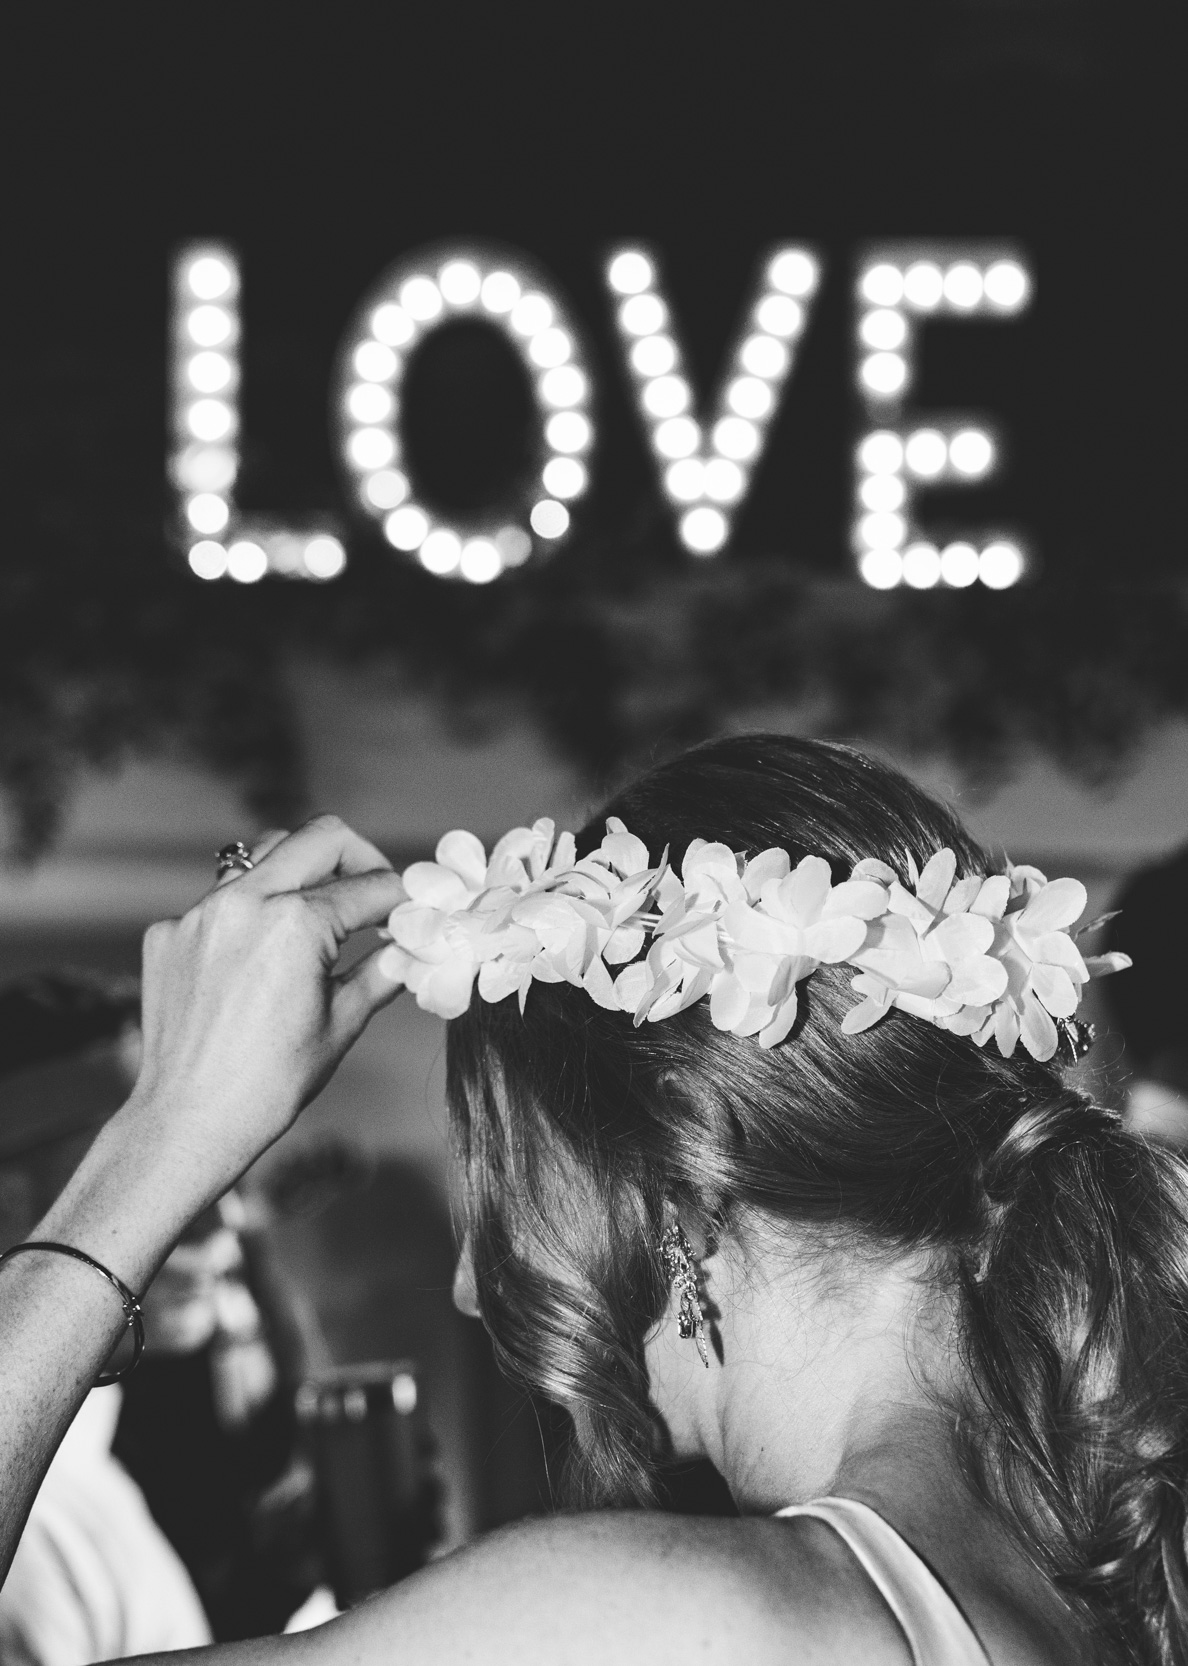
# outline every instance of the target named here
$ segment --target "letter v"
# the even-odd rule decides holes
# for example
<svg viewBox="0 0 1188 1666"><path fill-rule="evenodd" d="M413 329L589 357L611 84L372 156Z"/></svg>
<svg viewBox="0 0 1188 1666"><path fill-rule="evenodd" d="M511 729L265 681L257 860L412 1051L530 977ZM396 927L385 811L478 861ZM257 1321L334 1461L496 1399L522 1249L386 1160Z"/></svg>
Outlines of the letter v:
<svg viewBox="0 0 1188 1666"><path fill-rule="evenodd" d="M637 246L617 248L607 264L606 278L617 305L616 319L637 401L659 467L662 490L676 513L678 537L691 554L712 556L728 541L734 514L745 498L752 472L763 456L767 435L793 364L794 344L806 326L808 309L819 284L820 260L802 246L781 245L770 252L743 326L726 357L729 368L716 400L716 413L709 433L694 413L694 399L669 309L661 291L655 255Z"/></svg>

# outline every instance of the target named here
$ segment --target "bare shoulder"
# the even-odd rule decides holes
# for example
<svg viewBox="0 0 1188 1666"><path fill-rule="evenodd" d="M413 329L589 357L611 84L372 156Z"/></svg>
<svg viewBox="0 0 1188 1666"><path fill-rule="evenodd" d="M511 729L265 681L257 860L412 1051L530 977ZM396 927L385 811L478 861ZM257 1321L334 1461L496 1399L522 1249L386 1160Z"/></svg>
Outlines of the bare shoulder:
<svg viewBox="0 0 1188 1666"><path fill-rule="evenodd" d="M363 1666L397 1659L404 1666L444 1661L584 1666L611 1661L652 1666L689 1662L837 1666L860 1659L868 1666L910 1666L910 1651L891 1614L836 1535L816 1520L719 1520L634 1512L609 1512L532 1521L493 1534L314 1632L277 1642L284 1654L309 1656L307 1666Z"/></svg>

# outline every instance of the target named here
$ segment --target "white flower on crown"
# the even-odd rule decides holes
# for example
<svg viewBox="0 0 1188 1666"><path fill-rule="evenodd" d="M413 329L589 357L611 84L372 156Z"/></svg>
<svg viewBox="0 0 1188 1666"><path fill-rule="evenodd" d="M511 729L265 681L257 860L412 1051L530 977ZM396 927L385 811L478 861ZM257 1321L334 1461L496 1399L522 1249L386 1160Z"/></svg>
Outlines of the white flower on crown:
<svg viewBox="0 0 1188 1666"><path fill-rule="evenodd" d="M491 1002L517 992L522 1009L531 980L578 983L600 1004L618 1010L607 965L632 959L644 945L645 927L635 919L664 869L651 870L646 846L612 817L599 850L577 863L573 834L556 836L551 819L513 830L498 841L488 862L483 845L473 834L453 830L439 841L433 862L415 863L401 875L409 899L392 910L387 927L392 943L380 960L386 974L412 991L421 1007L447 1019L460 1016L469 1006L477 977L480 997Z"/></svg>
<svg viewBox="0 0 1188 1666"><path fill-rule="evenodd" d="M984 1045L992 1038L1008 1058L1020 1040L1036 1059L1051 1059L1059 1045L1056 1022L1074 1015L1086 980L1131 964L1124 954L1083 958L1068 930L1085 910L1086 889L1073 878L1049 882L1037 869L1019 866L997 876L956 879L956 856L947 848L934 854L919 873L909 857L910 891L887 864L873 859L858 862L849 879L834 885L828 862L808 855L793 869L787 852L772 848L749 859L723 844L691 840L678 878L664 858L653 868L646 845L614 817L598 849L578 862L574 838L546 819L504 835L488 860L482 843L470 833L455 830L441 838L433 862L415 863L402 875L408 898L391 912L382 969L413 992L420 1006L446 1019L461 1016L477 993L491 1003L516 993L522 1011L532 981L573 983L606 1009L631 1013L636 1025L663 1020L707 997L714 1026L771 1048L789 1035L798 1014L798 986L822 964L848 963L858 970L852 986L862 998L840 1026L847 1035L864 1031L897 1008Z"/></svg>

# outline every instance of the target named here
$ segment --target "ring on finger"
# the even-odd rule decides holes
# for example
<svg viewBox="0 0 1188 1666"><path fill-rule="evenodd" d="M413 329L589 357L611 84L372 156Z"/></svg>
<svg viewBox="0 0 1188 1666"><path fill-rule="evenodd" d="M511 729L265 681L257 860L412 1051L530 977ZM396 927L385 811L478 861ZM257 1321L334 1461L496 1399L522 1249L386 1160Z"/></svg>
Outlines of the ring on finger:
<svg viewBox="0 0 1188 1666"><path fill-rule="evenodd" d="M218 851L216 859L216 875L220 878L226 874L237 870L250 871L255 866L248 849L242 840L236 840L224 846Z"/></svg>

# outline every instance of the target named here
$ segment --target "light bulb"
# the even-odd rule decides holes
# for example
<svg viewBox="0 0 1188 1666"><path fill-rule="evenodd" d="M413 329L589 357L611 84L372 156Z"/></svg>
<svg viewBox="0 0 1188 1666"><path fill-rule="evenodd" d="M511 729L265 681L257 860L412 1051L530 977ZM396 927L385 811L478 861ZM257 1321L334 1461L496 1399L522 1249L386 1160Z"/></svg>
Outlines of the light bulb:
<svg viewBox="0 0 1188 1666"><path fill-rule="evenodd" d="M391 416L394 406L393 396L388 389L377 383L362 382L354 385L349 391L346 402L348 414L358 423L371 424L383 422Z"/></svg>
<svg viewBox="0 0 1188 1666"><path fill-rule="evenodd" d="M223 577L227 571L227 552L221 543L210 540L203 540L193 544L188 553L188 564L197 577L204 580L216 580Z"/></svg>
<svg viewBox="0 0 1188 1666"><path fill-rule="evenodd" d="M698 450L701 438L699 425L689 417L678 416L661 422L653 432L653 444L661 456L674 460L690 456Z"/></svg>
<svg viewBox="0 0 1188 1666"><path fill-rule="evenodd" d="M359 344L355 350L352 361L356 374L364 380L374 382L387 382L395 377L400 363L399 359L389 346L378 341L368 340Z"/></svg>
<svg viewBox="0 0 1188 1666"><path fill-rule="evenodd" d="M503 271L490 272L483 281L480 290L481 304L492 314L501 315L510 313L520 297L521 287L517 279L510 273Z"/></svg>
<svg viewBox="0 0 1188 1666"><path fill-rule="evenodd" d="M724 457L712 457L704 464L704 493L714 502L728 504L736 502L743 494L746 484L746 473L736 462Z"/></svg>
<svg viewBox="0 0 1188 1666"><path fill-rule="evenodd" d="M992 589L999 590L1012 586L1021 578L1024 568L1023 556L1017 546L1008 542L995 542L988 545L982 550L979 560L979 575L983 584Z"/></svg>
<svg viewBox="0 0 1188 1666"><path fill-rule="evenodd" d="M651 262L642 252L635 250L624 250L615 256L608 269L608 279L611 286L616 292L624 296L637 294L651 287L654 281L654 270Z"/></svg>
<svg viewBox="0 0 1188 1666"><path fill-rule="evenodd" d="M866 514L859 522L858 532L861 542L868 548L900 547L906 535L906 524L902 516L896 513L879 511Z"/></svg>
<svg viewBox="0 0 1188 1666"><path fill-rule="evenodd" d="M704 466L700 459L689 457L673 463L666 469L664 478L666 489L670 497L681 502L693 502L702 496L704 487Z"/></svg>
<svg viewBox="0 0 1188 1666"><path fill-rule="evenodd" d="M630 361L633 368L640 376L651 377L664 375L671 371L677 363L677 355L674 343L670 338L660 335L649 335L635 342L631 348Z"/></svg>
<svg viewBox="0 0 1188 1666"><path fill-rule="evenodd" d="M588 388L584 374L573 365L561 365L544 373L538 384L542 402L553 408L564 408L582 403L587 396Z"/></svg>
<svg viewBox="0 0 1188 1666"><path fill-rule="evenodd" d="M667 375L645 383L642 395L642 403L648 414L658 420L680 415L687 410L691 401L691 393L687 382L682 376Z"/></svg>
<svg viewBox="0 0 1188 1666"><path fill-rule="evenodd" d="M393 303L387 303L377 308L371 316L370 325L373 336L381 343L391 347L402 347L408 345L416 334L416 325L404 309Z"/></svg>
<svg viewBox="0 0 1188 1666"><path fill-rule="evenodd" d="M860 570L863 580L873 588L884 590L894 588L901 582L903 574L902 558L897 550L890 548L880 548L867 551L861 558Z"/></svg>
<svg viewBox="0 0 1188 1666"><path fill-rule="evenodd" d="M552 540L563 536L568 529L570 522L569 513L562 504L551 499L545 499L536 503L530 513L530 525L539 536Z"/></svg>
<svg viewBox="0 0 1188 1666"><path fill-rule="evenodd" d="M902 390L906 382L907 368L904 359L897 354L889 352L877 352L869 356L863 361L860 373L863 384L870 393L885 397L892 397Z"/></svg>
<svg viewBox="0 0 1188 1666"><path fill-rule="evenodd" d="M774 402L772 391L767 382L755 377L741 377L734 380L726 389L726 402L730 410L743 417L760 420L768 416L773 408Z"/></svg>
<svg viewBox="0 0 1188 1666"><path fill-rule="evenodd" d="M550 496L560 499L571 499L581 495L586 489L588 478L587 470L582 462L572 457L554 457L546 464L542 472L542 483Z"/></svg>
<svg viewBox="0 0 1188 1666"><path fill-rule="evenodd" d="M589 446L592 437L589 421L582 415L573 411L562 411L548 419L545 431L546 441L552 450L564 453L581 452Z"/></svg>
<svg viewBox="0 0 1188 1666"><path fill-rule="evenodd" d="M395 548L405 551L417 550L426 537L429 529L428 519L422 510L411 504L394 510L384 521L384 535Z"/></svg>
<svg viewBox="0 0 1188 1666"><path fill-rule="evenodd" d="M908 547L903 554L903 579L910 586L917 589L933 588L941 578L942 567L939 553L933 545L926 543L917 543Z"/></svg>
<svg viewBox="0 0 1188 1666"><path fill-rule="evenodd" d="M198 392L212 394L221 392L229 386L234 375L232 363L224 354L208 350L197 353L187 364L187 378L191 386Z"/></svg>
<svg viewBox="0 0 1188 1666"><path fill-rule="evenodd" d="M540 331L529 340L528 354L533 363L542 368L550 368L563 364L570 358L572 351L572 340L565 330L553 327Z"/></svg>
<svg viewBox="0 0 1188 1666"><path fill-rule="evenodd" d="M679 529L681 540L689 550L696 554L712 554L725 543L729 528L726 518L718 509L702 506L689 511L681 518Z"/></svg>
<svg viewBox="0 0 1188 1666"><path fill-rule="evenodd" d="M186 518L195 531L206 534L216 534L224 530L229 520L229 508L225 499L213 493L199 493L189 499L186 505Z"/></svg>
<svg viewBox="0 0 1188 1666"><path fill-rule="evenodd" d="M755 308L755 320L760 329L770 335L783 338L793 337L801 331L804 321L803 308L794 300L784 295L770 295L761 300Z"/></svg>
<svg viewBox="0 0 1188 1666"><path fill-rule="evenodd" d="M862 343L871 348L881 350L893 350L902 346L906 338L907 328L903 314L897 310L884 308L867 312L860 322L859 333Z"/></svg>
<svg viewBox="0 0 1188 1666"><path fill-rule="evenodd" d="M812 292L817 282L817 264L806 252L799 250L788 250L776 256L768 266L767 279L772 288L794 297L803 297Z"/></svg>
<svg viewBox="0 0 1188 1666"><path fill-rule="evenodd" d="M957 310L966 311L974 309L982 298L983 286L981 274L976 266L969 262L956 262L944 274L943 287L945 299Z"/></svg>
<svg viewBox="0 0 1188 1666"><path fill-rule="evenodd" d="M909 434L904 450L904 458L909 471L920 478L933 479L944 470L948 452L944 436L936 430L922 429Z"/></svg>
<svg viewBox="0 0 1188 1666"><path fill-rule="evenodd" d="M376 508L383 510L393 509L405 501L410 489L407 477L400 471L393 469L383 469L367 477L364 490L367 501Z"/></svg>
<svg viewBox="0 0 1188 1666"><path fill-rule="evenodd" d="M445 301L454 307L468 307L478 300L482 281L480 273L473 263L465 260L455 260L444 264L438 275L438 286Z"/></svg>
<svg viewBox="0 0 1188 1666"><path fill-rule="evenodd" d="M232 579L244 584L252 584L262 579L268 569L268 558L263 548L257 543L247 540L232 543L227 551L227 572Z"/></svg>
<svg viewBox="0 0 1188 1666"><path fill-rule="evenodd" d="M879 263L864 271L860 284L860 292L863 299L878 307L895 307L903 296L903 273L891 263Z"/></svg>
<svg viewBox="0 0 1188 1666"><path fill-rule="evenodd" d="M871 474L863 480L859 489L859 500L866 509L873 511L897 511L902 507L906 494L902 479L897 474Z"/></svg>
<svg viewBox="0 0 1188 1666"><path fill-rule="evenodd" d="M303 553L304 565L313 577L322 580L328 580L338 575L346 566L346 553L339 539L329 535L317 535L306 543Z"/></svg>
<svg viewBox="0 0 1188 1666"><path fill-rule="evenodd" d="M784 343L773 336L760 334L751 336L745 340L739 354L739 360L743 368L751 375L775 380L786 373L790 355Z"/></svg>
<svg viewBox="0 0 1188 1666"><path fill-rule="evenodd" d="M986 300L994 306L1003 310L1016 310L1024 304L1028 297L1030 286L1026 271L1019 263L1011 260L1003 260L992 264L984 274L984 292Z"/></svg>
<svg viewBox="0 0 1188 1666"><path fill-rule="evenodd" d="M554 307L544 295L534 292L521 296L511 311L510 320L513 331L523 336L532 337L549 328L554 319Z"/></svg>
<svg viewBox="0 0 1188 1666"><path fill-rule="evenodd" d="M979 575L979 559L977 550L969 543L957 542L944 547L940 555L941 577L944 583L954 588L965 588L975 583Z"/></svg>
<svg viewBox="0 0 1188 1666"><path fill-rule="evenodd" d="M904 448L899 436L891 431L874 431L865 436L858 449L858 459L862 468L870 473L889 474L897 472L902 466L904 458Z"/></svg>
<svg viewBox="0 0 1188 1666"><path fill-rule="evenodd" d="M439 528L428 533L421 543L418 552L420 562L427 570L437 576L445 576L457 570L460 564L462 551L462 541L451 529Z"/></svg>
<svg viewBox="0 0 1188 1666"><path fill-rule="evenodd" d="M186 330L189 337L197 346L211 348L222 346L230 342L235 332L234 320L225 308L213 305L200 305L191 311L186 320Z"/></svg>
<svg viewBox="0 0 1188 1666"><path fill-rule="evenodd" d="M369 427L354 430L348 437L347 454L352 464L359 469L368 471L382 469L394 460L395 444L393 436L384 429Z"/></svg>
<svg viewBox="0 0 1188 1666"><path fill-rule="evenodd" d="M443 309L442 295L436 284L426 276L419 275L408 278L401 286L399 293L400 303L410 318L419 323L428 322L438 317Z"/></svg>
<svg viewBox="0 0 1188 1666"><path fill-rule="evenodd" d="M994 460L994 446L989 436L981 430L967 429L954 434L949 442L948 452L951 465L959 474L969 477L978 477L986 474L992 467Z"/></svg>
<svg viewBox="0 0 1188 1666"><path fill-rule="evenodd" d="M217 300L229 294L233 288L235 281L234 273L225 260L214 256L205 256L194 260L187 271L187 282L191 293L200 300L207 301Z"/></svg>
<svg viewBox="0 0 1188 1666"><path fill-rule="evenodd" d="M713 429L713 447L723 456L735 461L747 461L754 457L758 451L760 442L759 432L753 423L741 417L733 416L721 419Z"/></svg>
<svg viewBox="0 0 1188 1666"><path fill-rule="evenodd" d="M939 305L943 295L943 275L939 265L930 261L919 261L910 265L904 273L903 288L903 300L915 310L925 312L933 311Z"/></svg>
<svg viewBox="0 0 1188 1666"><path fill-rule="evenodd" d="M215 399L200 399L190 406L186 414L187 425L191 434L198 440L214 442L227 438L235 427L234 413L225 402Z"/></svg>
<svg viewBox="0 0 1188 1666"><path fill-rule="evenodd" d="M662 330L667 322L668 314L665 304L655 294L645 293L630 297L619 309L619 319L622 329L628 334L637 336L652 335Z"/></svg>
<svg viewBox="0 0 1188 1666"><path fill-rule="evenodd" d="M493 581L503 569L503 560L499 550L494 542L487 538L477 537L468 540L463 544L459 562L460 577L472 583L483 584Z"/></svg>

